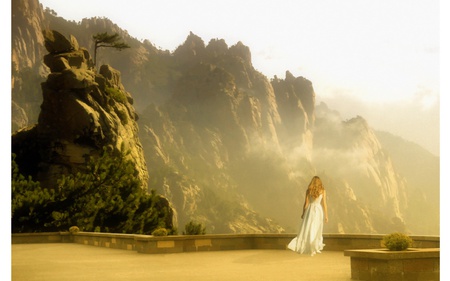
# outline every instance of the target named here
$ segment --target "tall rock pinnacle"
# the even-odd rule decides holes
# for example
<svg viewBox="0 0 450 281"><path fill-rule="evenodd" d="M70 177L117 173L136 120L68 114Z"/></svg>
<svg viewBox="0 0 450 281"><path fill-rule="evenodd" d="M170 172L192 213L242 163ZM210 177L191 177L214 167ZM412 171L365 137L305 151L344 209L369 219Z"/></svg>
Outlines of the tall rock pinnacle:
<svg viewBox="0 0 450 281"><path fill-rule="evenodd" d="M51 72L46 80L42 85L43 100L37 125L19 132L13 135L13 152L17 154L18 167L25 167L25 172L35 177L45 186L52 187L61 174L73 173L86 162L86 156L99 154L105 146L113 150L130 150L129 159L134 162L137 173L142 182L143 188L147 188L148 174L141 144L138 135L137 115L132 105L133 101L130 94L125 90L121 82L120 72L107 65L102 66L97 74L88 51L84 48L80 48L75 37L71 36L67 38L57 31L51 30L43 31L46 49L49 53L44 58L44 63L49 67Z"/></svg>

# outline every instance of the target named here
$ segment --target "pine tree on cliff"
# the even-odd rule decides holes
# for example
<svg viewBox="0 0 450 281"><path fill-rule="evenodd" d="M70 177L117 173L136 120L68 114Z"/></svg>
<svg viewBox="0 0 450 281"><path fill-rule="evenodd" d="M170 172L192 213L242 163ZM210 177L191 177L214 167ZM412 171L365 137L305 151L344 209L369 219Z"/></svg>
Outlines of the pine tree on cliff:
<svg viewBox="0 0 450 281"><path fill-rule="evenodd" d="M103 47L112 48L116 49L120 51L127 48L130 48L130 46L122 41L121 40L120 36L116 33L111 35L106 32L102 32L104 33L98 33L93 36L94 42L95 42L94 49L94 65L96 66L97 49Z"/></svg>

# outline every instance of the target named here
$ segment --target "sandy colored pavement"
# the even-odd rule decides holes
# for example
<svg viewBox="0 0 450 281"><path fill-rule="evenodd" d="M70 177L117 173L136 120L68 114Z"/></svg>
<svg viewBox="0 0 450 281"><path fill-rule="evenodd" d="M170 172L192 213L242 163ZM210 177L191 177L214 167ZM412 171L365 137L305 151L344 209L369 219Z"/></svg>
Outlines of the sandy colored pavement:
<svg viewBox="0 0 450 281"><path fill-rule="evenodd" d="M313 257L304 255L300 255L288 250L251 250L198 252L167 254L142 254L132 251L105 248L76 244L11 244L11 276L14 281L27 281L40 280L44 281L63 280L85 281L96 280L130 280L134 281L143 280L194 280L198 281L205 280L247 280L274 280L279 281L298 280L312 281L316 280L337 281L350 281L350 258L344 256L342 252L326 251Z"/></svg>

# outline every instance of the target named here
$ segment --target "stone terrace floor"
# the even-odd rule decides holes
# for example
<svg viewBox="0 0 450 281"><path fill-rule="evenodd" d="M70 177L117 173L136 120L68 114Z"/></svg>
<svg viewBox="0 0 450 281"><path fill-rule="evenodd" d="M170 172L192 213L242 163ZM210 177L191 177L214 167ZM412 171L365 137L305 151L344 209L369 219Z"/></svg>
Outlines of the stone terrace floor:
<svg viewBox="0 0 450 281"><path fill-rule="evenodd" d="M53 244L11 244L11 276L13 281L35 281L72 280L76 281L125 280L137 281L142 280L193 280L197 281L206 280L210 281L221 280L269 280L280 281L298 280L313 281L317 280L330 281L351 281L350 258L344 256L343 252L335 251L326 251L313 257L305 255L300 255L288 250L248 250L226 251L197 252L166 254L142 254L132 251L105 248L85 245L65 243Z"/></svg>

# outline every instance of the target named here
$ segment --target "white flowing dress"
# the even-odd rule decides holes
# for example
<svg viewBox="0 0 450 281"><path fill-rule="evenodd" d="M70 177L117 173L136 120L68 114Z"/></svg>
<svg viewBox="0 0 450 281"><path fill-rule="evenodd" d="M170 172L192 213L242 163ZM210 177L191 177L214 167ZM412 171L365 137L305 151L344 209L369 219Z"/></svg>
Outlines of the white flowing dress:
<svg viewBox="0 0 450 281"><path fill-rule="evenodd" d="M309 204L305 211L304 215L304 219L301 221L300 230L297 236L289 243L287 247L291 250L296 252L300 254L307 254L314 255L321 252L324 248L322 232L323 232L323 218L324 214L321 202L323 196L321 193L317 198L309 197Z"/></svg>

